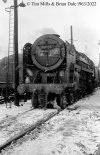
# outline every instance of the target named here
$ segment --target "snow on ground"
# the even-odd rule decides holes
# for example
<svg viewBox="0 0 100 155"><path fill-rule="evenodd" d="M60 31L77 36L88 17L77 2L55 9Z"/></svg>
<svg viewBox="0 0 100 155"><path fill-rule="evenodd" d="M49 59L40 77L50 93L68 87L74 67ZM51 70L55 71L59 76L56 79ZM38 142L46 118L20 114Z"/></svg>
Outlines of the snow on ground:
<svg viewBox="0 0 100 155"><path fill-rule="evenodd" d="M23 102L19 103L22 105L23 103L23 106L18 106L18 107L13 104L15 103L11 103L11 109L10 107L10 103L7 103L7 109L5 104L0 104L0 145L7 140L8 137L9 139L9 133L7 136L6 132L10 130L8 129L11 124L13 125L15 123L16 119L19 115L19 118L21 114L31 110L31 103L29 99L27 102Z"/></svg>
<svg viewBox="0 0 100 155"><path fill-rule="evenodd" d="M82 107L87 109L88 107L89 109L93 108L91 109L95 108L95 109L99 108L98 111L100 108L100 89L97 89L93 94L93 96L91 96L84 98L84 99L77 102L77 106L80 106L82 109Z"/></svg>
<svg viewBox="0 0 100 155"><path fill-rule="evenodd" d="M7 103L7 107L6 109L6 104L0 104L0 122L7 117L12 117L22 113L26 111L31 109L31 101L29 100L26 102L21 102L20 104L22 105L23 103L23 106L18 106L20 107L15 106L14 103L11 103L11 109L10 107L10 103Z"/></svg>
<svg viewBox="0 0 100 155"><path fill-rule="evenodd" d="M29 138L22 142L23 143L18 142L14 146L12 143L12 147L2 152L2 155L53 155L95 155L97 150L98 150L98 146L100 146L100 90L96 90L96 91L93 95L83 99L79 101L75 104L61 112L56 116L54 117L43 125L42 126L38 131L39 132L35 138L33 134L31 134ZM26 120L28 121L28 117Z"/></svg>
<svg viewBox="0 0 100 155"><path fill-rule="evenodd" d="M45 110L41 109L36 109L34 110L29 108L28 104L31 105L27 102L23 107L23 109L22 111L22 107L17 107L17 108L13 105L12 109L8 109L8 111L6 111L7 115L5 115L9 117L3 118L4 116L4 114L2 118L4 119L1 121L0 122L0 146L2 145L8 140L19 134L29 127L34 124L34 125L38 122L48 118L50 115L58 111L54 109L50 110L52 109ZM2 108L5 108L3 105ZM15 110L15 114L14 112ZM8 114L9 112L9 116Z"/></svg>

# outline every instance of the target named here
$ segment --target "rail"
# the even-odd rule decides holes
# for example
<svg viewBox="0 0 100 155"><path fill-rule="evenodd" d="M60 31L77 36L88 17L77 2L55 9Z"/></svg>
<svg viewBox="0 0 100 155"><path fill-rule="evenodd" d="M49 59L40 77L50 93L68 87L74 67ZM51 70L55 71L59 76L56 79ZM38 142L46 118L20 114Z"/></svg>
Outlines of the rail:
<svg viewBox="0 0 100 155"><path fill-rule="evenodd" d="M43 124L49 120L50 119L57 115L60 111L56 111L55 113L51 114L47 117L42 120L37 121L37 122L34 126L34 124L29 127L23 131L21 132L17 135L6 141L4 144L0 145L0 154L1 152L1 151L11 144L14 140L14 142L17 140L23 137L26 133L30 132L39 126ZM61 111L62 111L62 110L61 109Z"/></svg>

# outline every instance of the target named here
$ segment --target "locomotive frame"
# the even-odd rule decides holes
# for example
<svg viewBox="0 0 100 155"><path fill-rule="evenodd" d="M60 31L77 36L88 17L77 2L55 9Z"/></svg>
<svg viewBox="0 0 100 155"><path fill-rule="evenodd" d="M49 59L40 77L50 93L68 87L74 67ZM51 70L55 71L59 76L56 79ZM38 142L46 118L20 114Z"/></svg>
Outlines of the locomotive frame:
<svg viewBox="0 0 100 155"><path fill-rule="evenodd" d="M23 52L23 84L22 84L18 86L18 90L19 94L23 94L25 92L31 92L32 94L32 106L35 108L41 107L39 108L47 107L50 103L54 106L52 100L54 101L56 97L56 100L57 104L63 109L69 104L71 104L86 94L92 92L95 86L95 66L92 60L91 60L84 54L79 52L75 49L74 45L67 42L68 41L65 42L61 40L59 35L52 34L48 34L40 37L34 42L34 44L27 43L24 45ZM26 81L27 76L29 79L30 77L29 81Z"/></svg>

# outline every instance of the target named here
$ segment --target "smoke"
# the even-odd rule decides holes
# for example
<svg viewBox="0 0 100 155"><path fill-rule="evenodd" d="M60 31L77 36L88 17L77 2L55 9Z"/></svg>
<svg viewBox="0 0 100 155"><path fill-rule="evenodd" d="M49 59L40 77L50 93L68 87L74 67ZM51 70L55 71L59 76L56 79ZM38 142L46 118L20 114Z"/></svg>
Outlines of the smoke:
<svg viewBox="0 0 100 155"><path fill-rule="evenodd" d="M38 32L42 34L42 35L45 34L57 34L55 30L51 28L44 28Z"/></svg>
<svg viewBox="0 0 100 155"><path fill-rule="evenodd" d="M57 33L54 29L50 28L43 28L43 29L36 31L35 35L34 36L35 40L36 39L42 35L49 34L57 34Z"/></svg>

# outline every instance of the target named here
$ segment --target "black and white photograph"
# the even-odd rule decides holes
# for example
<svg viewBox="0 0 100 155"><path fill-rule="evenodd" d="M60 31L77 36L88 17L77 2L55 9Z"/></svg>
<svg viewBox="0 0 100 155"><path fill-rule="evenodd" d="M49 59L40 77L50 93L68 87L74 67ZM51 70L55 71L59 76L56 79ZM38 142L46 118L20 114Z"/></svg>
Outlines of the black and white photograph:
<svg viewBox="0 0 100 155"><path fill-rule="evenodd" d="M98 0L0 0L0 155L100 155L100 1Z"/></svg>

